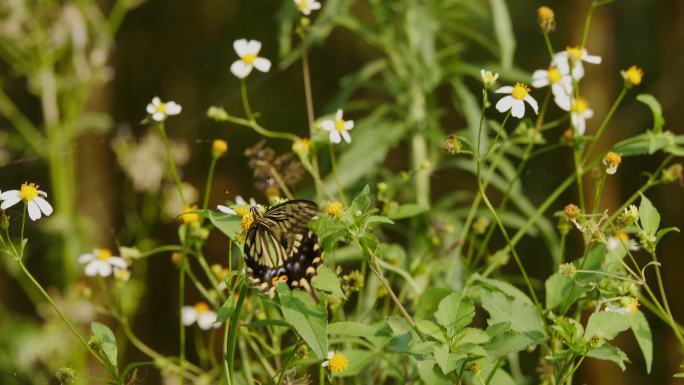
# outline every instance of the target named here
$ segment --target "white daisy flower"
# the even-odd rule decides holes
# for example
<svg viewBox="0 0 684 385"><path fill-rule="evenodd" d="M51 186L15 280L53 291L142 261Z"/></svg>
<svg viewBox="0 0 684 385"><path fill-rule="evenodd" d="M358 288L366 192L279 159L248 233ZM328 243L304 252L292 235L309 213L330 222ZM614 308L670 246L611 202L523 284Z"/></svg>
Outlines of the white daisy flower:
<svg viewBox="0 0 684 385"><path fill-rule="evenodd" d="M199 302L192 306L183 306L181 312L183 324L187 326L197 323L201 329L206 330L220 327L220 323L216 323L216 313L212 311L207 303L203 302Z"/></svg>
<svg viewBox="0 0 684 385"><path fill-rule="evenodd" d="M495 108L502 113L511 110L511 115L517 118L523 118L525 110L524 102L527 102L532 108L536 114L538 111L538 105L535 99L530 96L528 86L522 83L516 83L514 87L506 86L500 88L495 91L497 93L510 94L505 96L498 101Z"/></svg>
<svg viewBox="0 0 684 385"><path fill-rule="evenodd" d="M628 315L635 314L638 310L640 304L637 298L631 297L622 297L619 301L620 306L612 305L614 304L609 304L605 306L605 311L624 315Z"/></svg>
<svg viewBox="0 0 684 385"><path fill-rule="evenodd" d="M531 85L535 88L540 88L550 86L554 95L559 95L567 97L572 94L572 79L568 73L562 73L557 67L551 66L545 70L541 69L535 71L532 75L532 80Z"/></svg>
<svg viewBox="0 0 684 385"><path fill-rule="evenodd" d="M555 55L553 62L563 73L569 73L572 68L572 78L579 81L585 74L584 68L582 62L593 64L600 64L602 60L601 56L589 55L585 48L575 47L567 47L565 51L560 52Z"/></svg>
<svg viewBox="0 0 684 385"><path fill-rule="evenodd" d="M493 87L496 83L497 79L499 78L499 74L497 73L493 73L489 70L481 69L480 74L481 75L481 79L485 88L489 88Z"/></svg>
<svg viewBox="0 0 684 385"><path fill-rule="evenodd" d="M170 116L177 115L181 113L182 107L178 104L173 101L166 102L162 102L159 97L154 97L151 102L147 105L146 110L153 120L157 122L161 122L165 120Z"/></svg>
<svg viewBox="0 0 684 385"><path fill-rule="evenodd" d="M324 130L329 132L329 137L331 142L337 144L341 143L342 139L347 143L351 143L351 137L348 131L354 128L354 121L352 120L345 121L343 118L343 109L338 109L335 115L334 120L325 120L321 123Z"/></svg>
<svg viewBox="0 0 684 385"><path fill-rule="evenodd" d="M84 254L78 257L78 262L82 264L87 264L84 271L86 276L96 276L107 277L111 275L114 268L125 270L128 268L127 264L122 257L112 256L112 252L108 249L96 249L91 253Z"/></svg>
<svg viewBox="0 0 684 385"><path fill-rule="evenodd" d="M6 191L0 194L0 199L2 202L0 209L5 210L13 206L23 200L27 205L27 211L30 219L34 221L40 219L42 215L48 216L53 213L53 209L49 202L45 198L47 197L47 193L41 190L38 190L39 186L34 183L23 183L20 188L20 190L12 190Z"/></svg>
<svg viewBox="0 0 684 385"><path fill-rule="evenodd" d="M294 2L298 10L303 14L307 16L310 15L311 11L318 10L321 8L321 3L315 0L294 0Z"/></svg>
<svg viewBox="0 0 684 385"><path fill-rule="evenodd" d="M333 373L340 373L344 371L348 368L349 362L348 358L344 354L337 352L329 351L326 356L327 360L324 361L321 365L322 367L327 368Z"/></svg>
<svg viewBox="0 0 684 385"><path fill-rule="evenodd" d="M270 60L258 56L261 46L261 42L254 40L239 39L234 42L233 46L240 59L235 61L230 68L231 72L238 78L243 79L247 77L254 68L262 72L267 72L270 70L271 64Z"/></svg>
<svg viewBox="0 0 684 385"><path fill-rule="evenodd" d="M581 98L573 99L570 107L571 115L571 121L573 125L576 129L579 135L584 135L586 128L586 120L592 118L594 114L593 110L589 108L589 105L585 98L579 97Z"/></svg>

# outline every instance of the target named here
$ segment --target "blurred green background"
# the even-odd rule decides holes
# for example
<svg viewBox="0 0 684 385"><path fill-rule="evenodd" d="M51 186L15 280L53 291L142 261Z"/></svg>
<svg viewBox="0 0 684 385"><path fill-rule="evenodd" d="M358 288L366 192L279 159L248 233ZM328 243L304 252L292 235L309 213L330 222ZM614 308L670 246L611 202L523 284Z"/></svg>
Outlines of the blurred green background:
<svg viewBox="0 0 684 385"><path fill-rule="evenodd" d="M183 167L183 179L201 190L209 163L211 140L219 138L229 141L229 155L219 162L210 204L214 205L236 194L264 199L254 188L244 149L256 143L260 137L244 127L212 122L205 116L209 105L221 105L236 115L241 110L239 83L228 71L236 57L231 43L238 38L259 39L263 44L262 54L275 62L271 72L250 77L248 84L253 108L261 113L260 120L265 127L305 135L307 126L301 68L297 63L284 69L278 68L278 14L283 2L276 0L233 1L229 0L148 0L125 16L113 43L113 53L108 62L112 79L87 97L87 109L111 115L110 129L79 134L75 147L58 155L78 166L77 211L88 218L88 237L80 253L98 245L112 247L138 240L124 213L131 207L130 192L112 147L112 140L126 131L139 138L148 130L139 123L145 116L145 105L155 96L182 104L183 113L168 123L169 137L185 141L189 159ZM654 94L662 104L668 130L684 134L684 2L677 0L620 0L596 10L587 46L589 52L604 57L601 66L590 66L583 88L598 117L603 117L622 86L619 71L635 63L644 69L645 77L637 92ZM41 322L52 314L49 308L36 309L11 272L10 262L0 272L0 383L16 383L22 369L53 370L49 362L32 362L47 345L61 355L74 354L59 348L64 344L78 350L60 324ZM546 4L555 10L559 27L551 36L557 50L578 43L585 13L591 1L538 1L516 0L508 2L517 44L514 64L528 72L548 66L548 57L536 20L536 7ZM177 346L177 284L174 267L167 257L151 258L145 272L147 289L133 327L137 334L160 352L173 354ZM575 383L610 384L677 383L671 376L682 360L672 333L661 321L651 318L655 349L653 373L647 376L637 344L631 335L624 335L618 343L633 361L624 372L611 363L586 360ZM376 51L353 33L337 27L323 44L314 46L310 53L314 102L318 117L338 107L330 104L340 88L341 79L378 56ZM66 224L52 221L46 229L32 223L28 229L31 244L27 263L42 283L57 293L63 285L59 259L78 257L64 254L53 231ZM46 164L16 139L0 145L12 154L0 167L0 189L13 189L25 180L39 182L46 191L51 192ZM523 180L528 194L537 203L573 169L570 154L557 151L533 161ZM682 256L684 238L676 234L666 238L661 247L665 283L675 318L684 321L684 260ZM603 202L606 209L614 209L644 182L643 171L655 169L661 157L625 159L618 173L609 180ZM651 125L651 114L644 105L635 101L632 92L616 115L602 140L601 148L643 131ZM652 189L649 195L661 212L663 225L684 228L684 190L676 183ZM27 92L28 82L4 63L0 68L2 88L34 122L41 121L41 104ZM520 245L520 254L539 280L551 275L550 264L535 255L536 240L529 239ZM462 182L438 173L432 177L437 191L472 187L472 180ZM442 119L446 134L465 125L464 117L452 109L445 109ZM472 64L494 61L483 48L472 44L462 56ZM176 235L174 224L155 226L150 236L172 243ZM385 165L397 170L407 163L406 151L392 151ZM218 236L210 241L209 259L217 261L226 243ZM13 129L7 120L0 115L0 140ZM161 383L155 370L148 371L141 383ZM80 313L73 301L66 309L77 319L93 315ZM363 21L366 10L362 1L351 9ZM134 348L126 350L125 361L142 358ZM268 142L279 151L288 150L286 143ZM523 370L532 372L537 362L524 362ZM477 79L473 77L466 83L477 91ZM566 202L576 201L573 191L568 192ZM438 89L450 101L451 90ZM571 246L579 249L580 239L575 237ZM111 2L103 1L102 7L107 10Z"/></svg>

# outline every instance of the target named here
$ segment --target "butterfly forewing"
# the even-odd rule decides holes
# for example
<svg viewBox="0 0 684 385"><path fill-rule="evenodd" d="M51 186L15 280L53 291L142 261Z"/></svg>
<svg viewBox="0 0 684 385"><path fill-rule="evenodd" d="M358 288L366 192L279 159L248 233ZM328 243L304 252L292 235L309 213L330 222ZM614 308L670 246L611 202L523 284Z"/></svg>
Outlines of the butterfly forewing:
<svg viewBox="0 0 684 385"><path fill-rule="evenodd" d="M311 292L310 279L315 276L317 267L322 263L322 252L317 237L308 227L308 223L317 216L318 208L314 202L303 200L292 200L273 206L264 214L256 213L253 225L247 230L244 249L247 265L252 276L252 282L262 290L273 294L275 285L279 281L286 281L291 288L301 287Z"/></svg>

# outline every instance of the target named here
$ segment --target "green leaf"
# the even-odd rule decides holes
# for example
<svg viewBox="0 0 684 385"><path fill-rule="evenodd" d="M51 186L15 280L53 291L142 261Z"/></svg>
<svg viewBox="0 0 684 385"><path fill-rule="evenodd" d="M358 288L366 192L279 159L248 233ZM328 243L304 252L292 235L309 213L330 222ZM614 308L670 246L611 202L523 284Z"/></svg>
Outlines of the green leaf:
<svg viewBox="0 0 684 385"><path fill-rule="evenodd" d="M653 115L654 122L653 125L653 131L657 134L661 133L665 120L662 113L662 109L660 104L654 96L649 94L640 94L635 98L639 101L645 104L650 108Z"/></svg>
<svg viewBox="0 0 684 385"><path fill-rule="evenodd" d="M276 319L265 319L263 320L259 320L245 324L244 326L251 329L258 328L266 326L276 326L280 327L291 328L292 326L288 323L282 320Z"/></svg>
<svg viewBox="0 0 684 385"><path fill-rule="evenodd" d="M645 232L650 235L655 235L658 229L660 222L660 215L657 210L652 204L650 200L642 194L641 197L641 202L639 208L639 217L641 225Z"/></svg>
<svg viewBox="0 0 684 385"><path fill-rule="evenodd" d="M237 234L243 231L241 224L241 218L237 216L214 212L210 210L209 214L209 218L212 224L220 231L227 236L233 240L236 240Z"/></svg>
<svg viewBox="0 0 684 385"><path fill-rule="evenodd" d="M287 322L291 324L294 329L298 333L311 349L318 359L323 359L326 355L328 350L327 327L327 313L324 303L315 305L309 294L302 291L292 291L284 284L277 284L276 289L283 316Z"/></svg>
<svg viewBox="0 0 684 385"><path fill-rule="evenodd" d="M377 353L375 352L364 350L351 349L347 350L343 350L341 353L347 357L349 361L349 364L346 370L332 375L334 377L347 377L354 376L358 375L361 370L370 363L377 360Z"/></svg>
<svg viewBox="0 0 684 385"><path fill-rule="evenodd" d="M235 308L234 298L235 297L231 295L221 307L217 312L216 323L225 323L229 319Z"/></svg>
<svg viewBox="0 0 684 385"><path fill-rule="evenodd" d="M447 385L452 383L452 381L440 372L440 370L435 367L436 362L430 358L425 360L421 360L416 363L418 374L423 383L433 385Z"/></svg>
<svg viewBox="0 0 684 385"><path fill-rule="evenodd" d="M676 227L667 227L657 231L656 236L656 244L660 241L663 236L671 232L675 232L679 233L681 231Z"/></svg>
<svg viewBox="0 0 684 385"><path fill-rule="evenodd" d="M341 289L339 279L335 273L326 265L322 265L318 268L316 276L312 279L312 283L315 288L322 291L326 292L344 299L344 294Z"/></svg>
<svg viewBox="0 0 684 385"><path fill-rule="evenodd" d="M410 218L421 214L429 210L429 208L425 206L413 203L404 204L394 208L387 213L387 217L394 220L401 219Z"/></svg>
<svg viewBox="0 0 684 385"><path fill-rule="evenodd" d="M490 4L492 11L493 25L494 25L496 37L499 45L501 65L505 69L511 68L513 62L516 44L511 21L508 9L505 0L490 0Z"/></svg>
<svg viewBox="0 0 684 385"><path fill-rule="evenodd" d="M463 292L458 293L454 292L441 300L436 311L435 316L438 323L449 330L449 334L453 335L467 326L472 322L475 314L475 307L471 299Z"/></svg>
<svg viewBox="0 0 684 385"><path fill-rule="evenodd" d="M448 374L456 369L461 362L468 356L464 354L452 353L449 352L449 347L446 345L442 345L435 349L434 356L435 360L444 374Z"/></svg>
<svg viewBox="0 0 684 385"><path fill-rule="evenodd" d="M653 346L651 330L646 318L641 311L637 311L631 319L630 327L642 352L648 373L652 372L651 371L653 356Z"/></svg>
<svg viewBox="0 0 684 385"><path fill-rule="evenodd" d="M110 328L103 324L96 322L92 322L91 327L92 333L102 341L102 350L105 355L114 368L118 367L117 366L117 347L116 340L114 334Z"/></svg>
<svg viewBox="0 0 684 385"><path fill-rule="evenodd" d="M587 356L597 359L610 361L615 363L624 371L626 368L625 363L629 363L630 361L626 354L623 351L616 347L605 342L602 346L587 353Z"/></svg>
<svg viewBox="0 0 684 385"><path fill-rule="evenodd" d="M507 295L507 296L515 298L523 302L533 305L532 300L522 291L511 284L500 280L488 278L483 277L476 273L471 276L469 282L474 283L478 283L486 288L495 289Z"/></svg>
<svg viewBox="0 0 684 385"><path fill-rule="evenodd" d="M343 321L339 322L335 322L328 325L328 334L331 335L349 336L362 337L373 337L377 335L378 331L376 327L363 323L359 322L347 321Z"/></svg>
<svg viewBox="0 0 684 385"><path fill-rule="evenodd" d="M144 362L133 362L127 365L125 369L123 371L120 377L126 383L127 378L129 373L134 370L141 367L148 366L154 366L156 363L153 361L146 361Z"/></svg>
<svg viewBox="0 0 684 385"><path fill-rule="evenodd" d="M555 273L545 281L546 299L546 306L548 309L565 308L579 298L586 289L584 287L577 285L577 284L574 278L566 277L558 273Z"/></svg>
<svg viewBox="0 0 684 385"><path fill-rule="evenodd" d="M584 336L586 340L596 336L600 337L605 340L611 340L621 332L627 330L630 326L632 317L629 315L606 311L594 312L591 316L590 316L586 326Z"/></svg>
<svg viewBox="0 0 684 385"><path fill-rule="evenodd" d="M512 353L515 353L526 349L534 343L530 338L520 333L511 330L509 323L498 323L488 327L487 332L491 337L490 341L483 345L483 346L490 356L495 358L500 357L504 357Z"/></svg>
<svg viewBox="0 0 684 385"><path fill-rule="evenodd" d="M511 324L511 330L524 334L532 340L538 342L544 338L544 324L535 306L518 298L511 298L499 292L486 290L482 290L480 296L483 308L488 312L490 316L488 320L489 325L504 322Z"/></svg>
<svg viewBox="0 0 684 385"><path fill-rule="evenodd" d="M429 320L419 320L416 322L416 326L419 331L425 335L429 336L440 342L446 342L446 338L443 330L440 326L433 322Z"/></svg>

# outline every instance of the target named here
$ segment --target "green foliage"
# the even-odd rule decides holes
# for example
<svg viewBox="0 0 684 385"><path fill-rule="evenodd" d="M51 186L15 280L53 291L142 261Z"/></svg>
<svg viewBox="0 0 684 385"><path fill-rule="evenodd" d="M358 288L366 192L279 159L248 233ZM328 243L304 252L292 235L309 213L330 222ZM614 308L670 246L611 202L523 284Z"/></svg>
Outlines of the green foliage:
<svg viewBox="0 0 684 385"><path fill-rule="evenodd" d="M102 343L101 348L104 355L107 359L110 364L115 368L117 367L117 345L115 336L111 329L105 325L94 321L91 325L91 330L94 336L100 339Z"/></svg>

